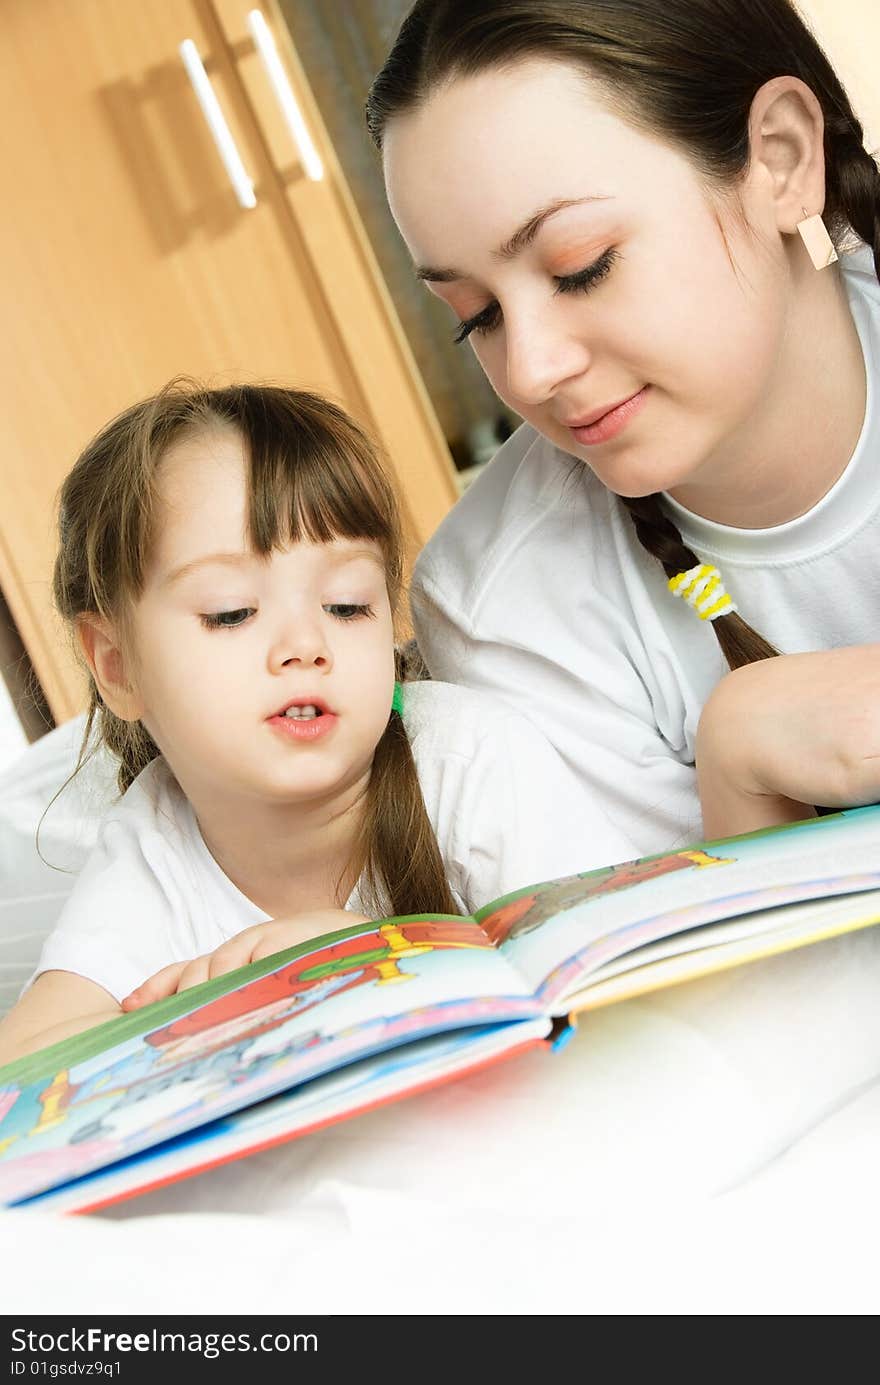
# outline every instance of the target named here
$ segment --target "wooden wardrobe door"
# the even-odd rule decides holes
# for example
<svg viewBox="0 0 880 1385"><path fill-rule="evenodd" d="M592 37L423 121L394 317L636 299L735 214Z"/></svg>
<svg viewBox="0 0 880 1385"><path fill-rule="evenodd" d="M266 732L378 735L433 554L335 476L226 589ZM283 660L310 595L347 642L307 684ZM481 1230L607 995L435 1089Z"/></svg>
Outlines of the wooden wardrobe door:
<svg viewBox="0 0 880 1385"><path fill-rule="evenodd" d="M262 0L258 9L252 0L211 0L236 64L236 69L299 231L366 405L363 420L382 442L410 512L411 532L420 547L460 493L449 451L321 117L290 34L273 0ZM274 88L255 37L255 28L261 28L276 53L281 85L296 106L302 127L314 145L323 167L323 177L314 181L283 109L283 100ZM381 160L376 155L376 180L381 180Z"/></svg>
<svg viewBox="0 0 880 1385"><path fill-rule="evenodd" d="M0 459L0 584L56 719L64 719L82 706L82 680L66 648L49 600L57 488L80 448L112 415L181 372L215 384L240 379L290 383L327 392L370 426L372 415L313 264L314 246L307 246L211 5L195 0L5 0L0 58L0 104L6 208L0 229L0 312L4 326L0 359L3 399ZM256 191L256 207L239 206L181 60L179 44L194 39ZM414 543L423 540L454 498L452 467L440 447L435 454L430 504L410 526Z"/></svg>

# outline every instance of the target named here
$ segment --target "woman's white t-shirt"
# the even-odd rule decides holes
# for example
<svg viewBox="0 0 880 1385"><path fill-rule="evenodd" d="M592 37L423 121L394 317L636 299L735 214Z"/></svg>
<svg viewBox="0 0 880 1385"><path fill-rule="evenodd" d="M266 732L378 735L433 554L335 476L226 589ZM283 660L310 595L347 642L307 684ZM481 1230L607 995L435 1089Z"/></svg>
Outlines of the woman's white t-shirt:
<svg viewBox="0 0 880 1385"><path fill-rule="evenodd" d="M466 914L521 887L633 857L634 846L607 819L600 804L590 801L550 744L529 721L503 701L459 687L429 681L405 685L403 714L429 818L432 822L455 901ZM98 983L119 1001L163 966L211 952L243 929L270 918L228 879L206 847L193 810L161 757L148 766L101 822L97 841L43 950L35 976L49 970L68 970ZM363 913L357 888L346 907Z"/></svg>
<svg viewBox="0 0 880 1385"><path fill-rule="evenodd" d="M551 740L591 797L603 803L623 833L646 855L700 837L701 823L694 767L695 734L704 701L727 668L711 627L667 591L665 571L639 544L626 508L589 470L525 425L514 434L446 518L417 561L411 595L418 645L433 677L496 693L523 712ZM865 249L841 258L842 273L865 361L868 385L865 421L855 452L842 477L811 511L788 523L762 531L731 528L698 518L665 498L685 541L703 559L717 563L742 616L782 653L875 642L880 634L880 420L876 398L880 360L880 292L870 253Z"/></svg>

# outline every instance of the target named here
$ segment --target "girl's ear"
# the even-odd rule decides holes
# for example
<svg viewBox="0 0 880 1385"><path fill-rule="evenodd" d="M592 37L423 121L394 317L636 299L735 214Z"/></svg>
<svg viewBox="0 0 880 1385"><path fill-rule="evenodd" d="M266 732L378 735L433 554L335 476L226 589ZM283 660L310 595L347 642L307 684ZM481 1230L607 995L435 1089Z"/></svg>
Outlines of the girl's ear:
<svg viewBox="0 0 880 1385"><path fill-rule="evenodd" d="M96 615L84 615L76 622L76 637L83 655L93 676L102 699L111 712L126 722L140 720L144 711L144 705L136 687L128 675L119 633L111 623Z"/></svg>
<svg viewBox="0 0 880 1385"><path fill-rule="evenodd" d="M804 217L823 212L825 198L824 117L820 104L812 90L801 80L792 76L783 76L767 82L754 96L750 116L750 177L763 175L765 185L773 199L778 230L784 234L792 234Z"/></svg>

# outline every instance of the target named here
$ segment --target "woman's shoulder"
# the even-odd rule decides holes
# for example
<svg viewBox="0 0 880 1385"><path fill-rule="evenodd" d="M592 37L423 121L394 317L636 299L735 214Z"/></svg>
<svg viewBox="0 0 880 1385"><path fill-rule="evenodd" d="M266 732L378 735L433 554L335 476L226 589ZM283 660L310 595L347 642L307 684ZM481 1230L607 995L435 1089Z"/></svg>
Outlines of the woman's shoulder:
<svg viewBox="0 0 880 1385"><path fill-rule="evenodd" d="M636 853L632 843L612 824L600 802L582 786L536 723L498 694L441 682L426 681L404 686L404 718L411 741L424 801L448 869L453 865L459 892L471 908L482 906L516 888L611 861L631 859Z"/></svg>
<svg viewBox="0 0 880 1385"><path fill-rule="evenodd" d="M876 343L880 337L880 289L871 248L865 245L860 245L855 249L843 252L839 258L843 282L857 325L861 324L861 332L864 347L866 335Z"/></svg>
<svg viewBox="0 0 880 1385"><path fill-rule="evenodd" d="M470 762L478 752L486 750L490 742L515 735L521 730L527 734L528 723L522 712L498 694L438 680L426 679L403 684L403 719L416 761L426 757L460 758Z"/></svg>
<svg viewBox="0 0 880 1385"><path fill-rule="evenodd" d="M880 285L875 268L872 248L860 242L852 249L842 252L839 261L844 280L853 292L872 299L880 305Z"/></svg>
<svg viewBox="0 0 880 1385"><path fill-rule="evenodd" d="M541 542L556 549L574 536L582 544L586 529L607 527L608 493L584 464L561 451L529 425L523 424L504 444L446 516L420 554L413 574L413 590L441 591L454 600L457 596L463 609L471 604L501 569L527 560L524 545Z"/></svg>

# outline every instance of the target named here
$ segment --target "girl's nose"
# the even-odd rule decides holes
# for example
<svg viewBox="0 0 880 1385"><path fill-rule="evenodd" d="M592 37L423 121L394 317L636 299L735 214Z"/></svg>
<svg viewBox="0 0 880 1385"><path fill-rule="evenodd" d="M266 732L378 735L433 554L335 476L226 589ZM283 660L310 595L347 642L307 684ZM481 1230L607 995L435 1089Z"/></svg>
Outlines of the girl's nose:
<svg viewBox="0 0 880 1385"><path fill-rule="evenodd" d="M332 665L332 654L319 624L297 622L291 624L274 642L269 652L269 667L271 672L276 673L292 666L301 665L305 668L314 668L326 672Z"/></svg>
<svg viewBox="0 0 880 1385"><path fill-rule="evenodd" d="M572 331L571 326L553 321L551 310L540 315L530 315L528 320L511 323L509 314L505 319L507 324L507 374L509 394L515 399L533 407L551 399L562 385L586 372L592 361L591 351L581 332Z"/></svg>

